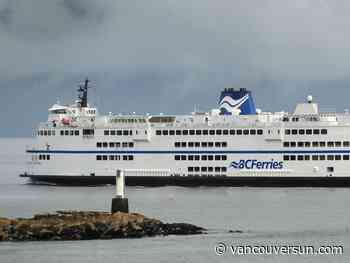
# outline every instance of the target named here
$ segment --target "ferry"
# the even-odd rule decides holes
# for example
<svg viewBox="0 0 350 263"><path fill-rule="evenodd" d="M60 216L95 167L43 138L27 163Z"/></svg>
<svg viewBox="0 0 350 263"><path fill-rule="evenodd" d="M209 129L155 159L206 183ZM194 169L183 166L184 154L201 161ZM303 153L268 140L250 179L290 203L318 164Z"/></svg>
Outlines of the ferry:
<svg viewBox="0 0 350 263"><path fill-rule="evenodd" d="M34 143L26 148L26 166L21 176L30 178L34 182L64 185L94 185L115 183L115 176L118 169L124 170L126 184L144 186L178 185L183 186L241 186L278 187L350 187L350 114L346 111L339 113L320 112L318 105L309 94L305 102L297 104L294 112L264 112L256 108L252 93L244 88L239 89L227 88L220 93L217 107L207 112L193 112L187 115L113 114L99 115L98 109L88 103L89 79L78 88L78 99L71 105L54 104L49 108L47 121L39 124L34 133Z"/></svg>

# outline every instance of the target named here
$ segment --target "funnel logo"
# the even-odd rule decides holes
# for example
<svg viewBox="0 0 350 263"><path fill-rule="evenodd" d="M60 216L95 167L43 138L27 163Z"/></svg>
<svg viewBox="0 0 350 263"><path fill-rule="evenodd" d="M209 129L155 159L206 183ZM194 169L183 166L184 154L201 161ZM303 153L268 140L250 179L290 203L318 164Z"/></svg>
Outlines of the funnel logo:
<svg viewBox="0 0 350 263"><path fill-rule="evenodd" d="M239 169L239 170L243 169L252 170L250 169L265 170L279 170L283 169L283 162L281 161L276 161L273 159L272 159L269 161L259 161L255 159L249 159L247 160L241 160L238 162L232 161L229 167L231 167L235 169Z"/></svg>

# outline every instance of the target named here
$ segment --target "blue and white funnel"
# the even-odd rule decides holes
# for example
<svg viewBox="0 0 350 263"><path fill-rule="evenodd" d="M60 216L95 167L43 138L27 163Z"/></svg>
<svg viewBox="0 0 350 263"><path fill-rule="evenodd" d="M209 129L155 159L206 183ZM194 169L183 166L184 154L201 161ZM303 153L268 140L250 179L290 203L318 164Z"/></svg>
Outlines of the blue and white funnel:
<svg viewBox="0 0 350 263"><path fill-rule="evenodd" d="M254 101L250 91L245 90L247 89L242 88L239 90L234 90L233 88L229 88L222 91L220 97L219 101L219 105L220 113L224 115L230 115L235 111L240 110L240 114L243 115L247 115L256 114L256 109Z"/></svg>

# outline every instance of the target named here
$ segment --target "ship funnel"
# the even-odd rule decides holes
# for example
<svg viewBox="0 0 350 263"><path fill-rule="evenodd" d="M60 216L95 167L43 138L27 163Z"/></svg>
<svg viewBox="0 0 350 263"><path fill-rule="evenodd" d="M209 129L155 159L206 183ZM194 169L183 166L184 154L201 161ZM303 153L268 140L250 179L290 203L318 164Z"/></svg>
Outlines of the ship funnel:
<svg viewBox="0 0 350 263"><path fill-rule="evenodd" d="M249 115L256 114L256 109L254 101L250 91L246 90L247 89L242 88L238 90L234 90L233 88L227 88L222 91L219 100L219 105L220 113L224 115L230 115L235 111L240 110L240 114L243 115Z"/></svg>

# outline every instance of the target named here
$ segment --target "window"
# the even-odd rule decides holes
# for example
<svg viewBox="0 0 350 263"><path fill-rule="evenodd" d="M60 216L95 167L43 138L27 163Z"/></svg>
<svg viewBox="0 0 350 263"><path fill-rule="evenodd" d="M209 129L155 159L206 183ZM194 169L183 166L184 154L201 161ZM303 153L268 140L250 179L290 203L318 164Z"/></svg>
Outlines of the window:
<svg viewBox="0 0 350 263"><path fill-rule="evenodd" d="M161 130L156 130L156 135L161 135Z"/></svg>
<svg viewBox="0 0 350 263"><path fill-rule="evenodd" d="M115 156L114 155L110 155L109 158L109 160L115 160Z"/></svg>
<svg viewBox="0 0 350 263"><path fill-rule="evenodd" d="M186 142L181 142L181 147L186 147Z"/></svg>
<svg viewBox="0 0 350 263"><path fill-rule="evenodd" d="M67 130L65 130L65 136L69 136L69 131Z"/></svg>
<svg viewBox="0 0 350 263"><path fill-rule="evenodd" d="M115 136L116 135L116 131L114 130L110 130L110 135Z"/></svg>
<svg viewBox="0 0 350 263"><path fill-rule="evenodd" d="M195 130L189 130L189 134L191 135L195 135Z"/></svg>
<svg viewBox="0 0 350 263"><path fill-rule="evenodd" d="M297 143L298 147L304 147L304 142L299 142Z"/></svg>
<svg viewBox="0 0 350 263"><path fill-rule="evenodd" d="M236 133L238 135L242 135L242 130L237 130Z"/></svg>
<svg viewBox="0 0 350 263"><path fill-rule="evenodd" d="M296 142L290 142L290 147L296 147Z"/></svg>
<svg viewBox="0 0 350 263"><path fill-rule="evenodd" d="M220 147L221 145L221 143L219 142L215 142L215 147Z"/></svg>
<svg viewBox="0 0 350 263"><path fill-rule="evenodd" d="M176 142L175 141L174 146L178 148L179 146L180 148L180 142Z"/></svg>
<svg viewBox="0 0 350 263"><path fill-rule="evenodd" d="M181 160L184 161L187 159L186 156L187 155L181 155Z"/></svg>
<svg viewBox="0 0 350 263"><path fill-rule="evenodd" d="M183 130L182 133L184 135L188 135L188 130Z"/></svg>
<svg viewBox="0 0 350 263"><path fill-rule="evenodd" d="M304 142L304 146L307 147L311 147L311 143L309 142Z"/></svg>
<svg viewBox="0 0 350 263"><path fill-rule="evenodd" d="M215 167L215 172L220 172L221 171L221 167Z"/></svg>
<svg viewBox="0 0 350 263"><path fill-rule="evenodd" d="M284 141L286 142L283 142L283 147L289 147L290 143L288 141Z"/></svg>
<svg viewBox="0 0 350 263"><path fill-rule="evenodd" d="M79 136L79 130L75 130L74 132L75 136ZM53 135L54 135L54 134L53 133Z"/></svg>
<svg viewBox="0 0 350 263"><path fill-rule="evenodd" d="M121 130L117 130L117 136L121 136L122 135L122 131ZM158 135L158 134L157 133L157 135ZM159 135L160 135L160 134L159 133Z"/></svg>
<svg viewBox="0 0 350 263"><path fill-rule="evenodd" d="M198 167L194 167L195 172L199 172L200 168Z"/></svg>
<svg viewBox="0 0 350 263"><path fill-rule="evenodd" d="M257 132L258 135L263 135L263 130L262 129L258 129Z"/></svg>
<svg viewBox="0 0 350 263"><path fill-rule="evenodd" d="M290 129L286 129L285 132L286 135L290 135L291 134Z"/></svg>
<svg viewBox="0 0 350 263"><path fill-rule="evenodd" d="M314 129L313 132L314 135L319 135L320 134L320 130L318 129Z"/></svg>
<svg viewBox="0 0 350 263"><path fill-rule="evenodd" d="M301 129L299 129L299 135L304 135L305 134L305 130Z"/></svg>
<svg viewBox="0 0 350 263"><path fill-rule="evenodd" d="M349 160L349 158L350 160L349 155L343 155L343 160Z"/></svg>
<svg viewBox="0 0 350 263"><path fill-rule="evenodd" d="M223 130L223 135L228 135L228 132L230 131L226 130Z"/></svg>
<svg viewBox="0 0 350 263"><path fill-rule="evenodd" d="M341 147L342 143L340 141L336 141L335 143L335 147Z"/></svg>
<svg viewBox="0 0 350 263"><path fill-rule="evenodd" d="M108 143L107 142L103 142L103 148L107 148L108 147Z"/></svg>
<svg viewBox="0 0 350 263"><path fill-rule="evenodd" d="M341 155L335 155L335 160L341 160Z"/></svg>
<svg viewBox="0 0 350 263"><path fill-rule="evenodd" d="M46 155L46 160L50 160L50 155Z"/></svg>
<svg viewBox="0 0 350 263"><path fill-rule="evenodd" d="M110 134L109 131L110 130L104 130L104 135L106 136Z"/></svg>
<svg viewBox="0 0 350 263"><path fill-rule="evenodd" d="M349 147L350 146L350 142L348 141L344 141L343 143L343 147Z"/></svg>
<svg viewBox="0 0 350 263"><path fill-rule="evenodd" d="M201 171L204 172L208 171L207 170L207 167L201 167Z"/></svg>
<svg viewBox="0 0 350 263"><path fill-rule="evenodd" d="M194 147L194 142L188 142L188 147Z"/></svg>
<svg viewBox="0 0 350 263"><path fill-rule="evenodd" d="M312 160L314 161L318 161L319 157L318 155L312 155Z"/></svg>
<svg viewBox="0 0 350 263"><path fill-rule="evenodd" d="M311 129L307 129L306 132L307 135L311 135L312 134L312 130Z"/></svg>
<svg viewBox="0 0 350 263"><path fill-rule="evenodd" d="M289 155L284 155L283 158L284 161L289 161Z"/></svg>
<svg viewBox="0 0 350 263"><path fill-rule="evenodd" d="M194 168L193 170L193 167L188 167L188 172L193 172Z"/></svg>
<svg viewBox="0 0 350 263"><path fill-rule="evenodd" d="M215 155L215 160L218 161L220 160L220 155Z"/></svg>
<svg viewBox="0 0 350 263"><path fill-rule="evenodd" d="M298 133L298 130L294 129L292 129L292 134L295 135Z"/></svg>
<svg viewBox="0 0 350 263"><path fill-rule="evenodd" d="M327 167L327 172L334 172L334 167Z"/></svg>
<svg viewBox="0 0 350 263"><path fill-rule="evenodd" d="M126 155L123 156L123 161L127 161L128 160L128 156Z"/></svg>
<svg viewBox="0 0 350 263"><path fill-rule="evenodd" d="M102 156L101 155L97 155L96 158L96 160L102 160Z"/></svg>
<svg viewBox="0 0 350 263"><path fill-rule="evenodd" d="M134 146L134 143L133 142L129 142L129 145L127 145L131 148L135 147Z"/></svg>
<svg viewBox="0 0 350 263"><path fill-rule="evenodd" d="M193 161L194 160L194 156L193 155L189 155L188 158L188 160Z"/></svg>
<svg viewBox="0 0 350 263"><path fill-rule="evenodd" d="M212 142L208 142L208 147L214 147L214 143Z"/></svg>
<svg viewBox="0 0 350 263"><path fill-rule="evenodd" d="M325 155L320 155L319 158L319 160L324 161L326 159Z"/></svg>
<svg viewBox="0 0 350 263"><path fill-rule="evenodd" d="M110 148L114 148L115 147L115 143L114 142L110 142L109 145Z"/></svg>
<svg viewBox="0 0 350 263"><path fill-rule="evenodd" d="M102 143L101 142L97 142L96 145L96 147L101 148L102 147Z"/></svg>
<svg viewBox="0 0 350 263"><path fill-rule="evenodd" d="M291 155L290 158L291 161L295 161L296 160L296 156L295 155Z"/></svg>
<svg viewBox="0 0 350 263"><path fill-rule="evenodd" d="M127 148L128 147L128 143L126 142L122 142L122 146L123 148Z"/></svg>
<svg viewBox="0 0 350 263"><path fill-rule="evenodd" d="M221 135L222 134L222 130L216 130L216 135Z"/></svg>
<svg viewBox="0 0 350 263"><path fill-rule="evenodd" d="M321 129L321 134L326 135L327 133L327 129Z"/></svg>
<svg viewBox="0 0 350 263"><path fill-rule="evenodd" d="M48 136L48 134L47 130L44 130L44 136Z"/></svg>
<svg viewBox="0 0 350 263"><path fill-rule="evenodd" d="M317 141L313 141L312 143L312 147L318 147L319 145L319 143Z"/></svg>
<svg viewBox="0 0 350 263"><path fill-rule="evenodd" d="M225 167L221 167L221 171L224 172L228 171L227 170L227 168Z"/></svg>
<svg viewBox="0 0 350 263"><path fill-rule="evenodd" d="M200 156L199 155L195 155L194 158L197 162L198 161L200 160Z"/></svg>
<svg viewBox="0 0 350 263"><path fill-rule="evenodd" d="M107 155L103 155L102 158L103 160L107 160Z"/></svg>
<svg viewBox="0 0 350 263"><path fill-rule="evenodd" d="M208 135L208 130L203 130L202 133L204 135Z"/></svg>
<svg viewBox="0 0 350 263"><path fill-rule="evenodd" d="M319 143L320 147L325 147L326 145L326 143L324 141L320 141Z"/></svg>
<svg viewBox="0 0 350 263"><path fill-rule="evenodd" d="M128 160L130 161L134 160L134 156L132 155L128 155Z"/></svg>
<svg viewBox="0 0 350 263"><path fill-rule="evenodd" d="M125 136L129 135L129 131L127 130L123 130L123 135ZM130 133L130 135L131 135L131 134Z"/></svg>
<svg viewBox="0 0 350 263"><path fill-rule="evenodd" d="M213 172L213 167L208 167L208 172Z"/></svg>
<svg viewBox="0 0 350 263"><path fill-rule="evenodd" d="M256 135L256 130L250 130L250 135Z"/></svg>
<svg viewBox="0 0 350 263"><path fill-rule="evenodd" d="M51 130L48 130L47 133L48 136L51 136Z"/></svg>
<svg viewBox="0 0 350 263"><path fill-rule="evenodd" d="M213 160L213 155L208 155L208 160L211 161Z"/></svg>
<svg viewBox="0 0 350 263"><path fill-rule="evenodd" d="M304 160L304 156L302 155L298 155L297 158L298 161L303 161Z"/></svg>
<svg viewBox="0 0 350 263"><path fill-rule="evenodd" d="M205 148L206 147L208 146L207 142L203 142L202 141L201 146Z"/></svg>
<svg viewBox="0 0 350 263"><path fill-rule="evenodd" d="M221 155L221 160L226 161L227 160L227 156L225 155Z"/></svg>
<svg viewBox="0 0 350 263"><path fill-rule="evenodd" d="M73 136L74 135L74 131L72 129L70 132L70 136Z"/></svg>
<svg viewBox="0 0 350 263"><path fill-rule="evenodd" d="M334 147L334 142L330 141L328 143L327 141L327 146L330 147Z"/></svg>
<svg viewBox="0 0 350 263"><path fill-rule="evenodd" d="M334 160L334 156L332 155L327 155L327 160L333 161Z"/></svg>
<svg viewBox="0 0 350 263"><path fill-rule="evenodd" d="M196 130L196 135L201 135L202 133L202 131L200 130Z"/></svg>
<svg viewBox="0 0 350 263"><path fill-rule="evenodd" d="M305 161L309 161L310 160L310 156L309 155L305 155L304 158Z"/></svg>
<svg viewBox="0 0 350 263"><path fill-rule="evenodd" d="M115 144L118 149L121 145L121 143L120 142L116 142Z"/></svg>
<svg viewBox="0 0 350 263"><path fill-rule="evenodd" d="M235 130L231 129L230 131L230 135L235 135Z"/></svg>
<svg viewBox="0 0 350 263"><path fill-rule="evenodd" d="M206 161L207 159L207 155L202 155L201 158L201 160Z"/></svg>
<svg viewBox="0 0 350 263"><path fill-rule="evenodd" d="M163 135L166 136L168 135L168 130L163 130Z"/></svg>
<svg viewBox="0 0 350 263"><path fill-rule="evenodd" d="M227 147L227 142L222 142L222 147Z"/></svg>
<svg viewBox="0 0 350 263"><path fill-rule="evenodd" d="M181 130L177 130L175 131L176 135L181 135Z"/></svg>
<svg viewBox="0 0 350 263"><path fill-rule="evenodd" d="M249 135L249 130L243 130L243 134L245 135Z"/></svg>
<svg viewBox="0 0 350 263"><path fill-rule="evenodd" d="M94 129L83 129L83 136L93 136L94 134Z"/></svg>

